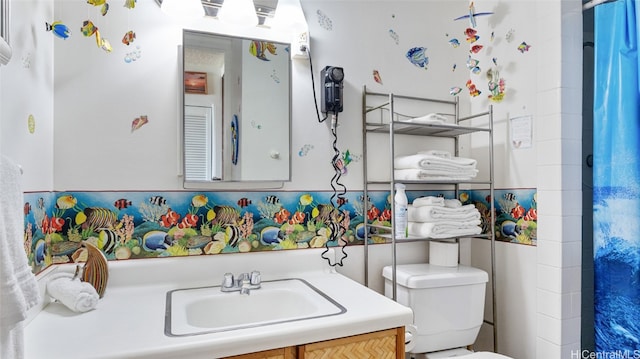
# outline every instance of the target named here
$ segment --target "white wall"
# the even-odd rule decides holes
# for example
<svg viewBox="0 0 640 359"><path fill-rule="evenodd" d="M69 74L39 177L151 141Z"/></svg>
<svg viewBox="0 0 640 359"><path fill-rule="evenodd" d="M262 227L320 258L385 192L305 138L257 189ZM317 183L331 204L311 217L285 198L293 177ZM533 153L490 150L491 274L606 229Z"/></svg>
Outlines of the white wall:
<svg viewBox="0 0 640 359"><path fill-rule="evenodd" d="M114 5L108 23L82 0L58 0L53 17L51 1L13 1L13 29L14 60L0 69L2 152L24 165L26 190L170 190L182 188L177 156L180 76L177 47L184 22L163 15L152 0L139 0L135 12ZM579 71L577 57L579 4L578 0L524 1L476 2L476 11L494 11L505 15L489 17L493 23L478 19L479 25L494 27L496 36L491 54L487 47L483 64L496 56L507 83L508 98L496 107L496 178L498 188L539 187L539 247L497 243L497 263L499 352L518 358L561 358L576 346L575 333L579 333L579 310L576 318L575 298L579 298L579 260L576 268L575 259L579 254L579 201L576 197L573 150L579 140L580 113L574 111L579 85L572 76ZM310 29L316 90L320 68L329 65L345 67L345 110L340 115L338 147L361 155L361 89L363 84L380 91L447 98L451 81L466 77L464 63L459 61L456 72L451 74L451 56L457 56L447 43L447 35L465 39L452 19L465 13L469 2L359 1L302 1ZM293 178L285 190L328 190L331 176L331 137L327 125L317 123L307 60L293 61ZM508 150L508 118L529 113L534 117L534 149L512 152ZM96 47L94 39L84 38L76 28L88 17L94 20L115 48L110 55ZM264 38L264 30L245 31L204 20L190 23L187 27ZM62 41L43 31L42 19L63 19L73 30L72 38ZM129 50L120 43L121 36L130 29L135 29L142 58L128 65L122 60ZM415 68L403 56L413 46L426 46L432 62L428 71ZM530 53L502 53L504 32L513 27L517 33L514 42L531 41ZM362 282L362 248L349 248L350 257L342 271ZM342 180L349 190L362 190L361 163L355 160ZM471 264L487 268L487 242L476 242L469 248ZM403 260L420 260L426 256L424 245L412 244L402 248ZM383 245L374 252L372 274L391 260ZM149 116L149 124L132 134L130 121L141 115ZM463 101L468 111L486 107L486 100ZM26 118L32 111L36 119L36 133L26 132ZM465 144L470 152L485 145L474 138ZM374 82L371 73L374 68L381 72L383 86ZM295 155L306 145L314 145L305 156ZM389 35L392 28L399 37L398 45ZM30 67L24 67L23 57L30 60ZM372 285L380 290L380 281Z"/></svg>
<svg viewBox="0 0 640 359"><path fill-rule="evenodd" d="M54 41L62 40L54 39L52 33L45 32L44 20L52 23L53 1L23 0L25 1L11 1L11 45L14 52L9 63L5 66L0 66L0 153L10 158L21 166L24 173L22 187L24 191L48 191L54 188L53 175L54 156L53 149L53 63L52 58ZM32 114L35 124L35 131L31 133L28 127L28 118Z"/></svg>

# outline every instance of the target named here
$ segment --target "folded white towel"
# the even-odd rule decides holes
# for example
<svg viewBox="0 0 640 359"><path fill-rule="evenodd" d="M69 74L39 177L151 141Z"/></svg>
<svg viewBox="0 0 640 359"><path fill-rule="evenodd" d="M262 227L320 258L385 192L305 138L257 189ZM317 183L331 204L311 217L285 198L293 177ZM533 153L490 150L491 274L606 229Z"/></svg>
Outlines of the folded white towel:
<svg viewBox="0 0 640 359"><path fill-rule="evenodd" d="M426 151L419 151L418 154L423 154L435 156L447 159L451 159L452 157L450 152L449 151L439 150L428 150Z"/></svg>
<svg viewBox="0 0 640 359"><path fill-rule="evenodd" d="M445 199L444 202L444 206L448 208L458 208L462 207L462 202L456 199Z"/></svg>
<svg viewBox="0 0 640 359"><path fill-rule="evenodd" d="M406 180L441 181L461 181L470 180L476 177L477 171L470 171L466 173L453 173L446 171L435 171L416 169L396 169L394 172L394 176L396 180L401 180L408 181Z"/></svg>
<svg viewBox="0 0 640 359"><path fill-rule="evenodd" d="M450 169L458 169L467 170L476 168L477 162L475 159L459 157L444 158L441 154L436 155L425 153L417 153L417 154L402 156L396 156L394 160L394 168L397 169Z"/></svg>
<svg viewBox="0 0 640 359"><path fill-rule="evenodd" d="M445 222L437 223L408 222L408 231L410 235L431 238L435 238L439 239L446 238L475 235L481 233L481 227L477 225L461 225L457 223Z"/></svg>
<svg viewBox="0 0 640 359"><path fill-rule="evenodd" d="M413 200L412 205L415 207L431 205L432 206L445 206L445 200L443 197L429 196L425 196L423 197L419 197Z"/></svg>
<svg viewBox="0 0 640 359"><path fill-rule="evenodd" d="M456 208L450 208L442 206L423 206L417 207L413 205L408 205L408 220L416 222L456 221L463 221L461 222L478 220L482 217L473 204L469 204Z"/></svg>
<svg viewBox="0 0 640 359"><path fill-rule="evenodd" d="M428 196L420 197L413 200L412 204L414 207L427 206L443 206L449 208L459 208L463 205L459 200L455 199L446 199L442 197Z"/></svg>
<svg viewBox="0 0 640 359"><path fill-rule="evenodd" d="M80 281L78 278L73 278L73 273L53 273L47 285L47 291L51 297L59 301L71 310L75 312L85 312L94 309L98 302L99 296L95 288L89 283Z"/></svg>
<svg viewBox="0 0 640 359"><path fill-rule="evenodd" d="M436 113L431 113L424 116L412 118L407 121L408 122L412 122L424 124L445 124L447 120L448 119L444 116Z"/></svg>

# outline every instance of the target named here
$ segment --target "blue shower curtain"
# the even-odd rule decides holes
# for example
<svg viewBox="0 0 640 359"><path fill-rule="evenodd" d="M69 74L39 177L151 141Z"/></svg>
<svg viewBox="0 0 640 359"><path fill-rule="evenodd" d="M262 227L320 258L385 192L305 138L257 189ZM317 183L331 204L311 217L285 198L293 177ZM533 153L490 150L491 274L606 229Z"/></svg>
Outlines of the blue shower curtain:
<svg viewBox="0 0 640 359"><path fill-rule="evenodd" d="M594 198L594 269L595 339L597 352L625 352L633 357L640 354L640 107L638 47L638 9L636 0L619 0L597 6L595 12L594 136Z"/></svg>

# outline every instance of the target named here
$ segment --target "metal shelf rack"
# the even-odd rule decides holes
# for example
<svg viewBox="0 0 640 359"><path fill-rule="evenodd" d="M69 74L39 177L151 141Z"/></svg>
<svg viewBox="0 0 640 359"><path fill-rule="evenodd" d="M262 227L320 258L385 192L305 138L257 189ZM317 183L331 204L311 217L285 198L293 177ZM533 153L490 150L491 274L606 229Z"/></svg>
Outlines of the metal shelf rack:
<svg viewBox="0 0 640 359"><path fill-rule="evenodd" d="M396 155L396 136L418 136L452 138L456 157L458 154L460 136L475 133L486 133L488 137L489 175L489 180L449 181L412 181L402 180L402 183L416 187L420 185L428 186L441 185L453 187L457 199L461 184L478 185L488 185L491 198L494 198L493 108L489 106L487 111L460 118L458 100L446 100L399 95L388 93L371 92L364 85L362 93L363 159L364 194L363 199L365 208L369 208L369 187L373 185L389 185L390 194L393 195L396 181L394 177L394 159ZM389 134L390 167L389 180L369 180L367 145L367 138L370 133ZM453 110L454 124L429 124L410 122L411 117L397 112L395 107L398 100L428 105L429 104L447 107ZM386 230L391 233L377 235L390 240L392 251L392 277L393 289L392 296L393 300L397 300L397 279L396 275L397 259L397 239L395 235L395 208L391 204L391 227L376 226L371 224L365 218L364 229L367 236L364 242L364 265L365 285L369 286L369 250L368 235L371 229ZM491 282L493 318L489 324L493 327L494 348L497 348L495 252L495 213L493 200L490 200L490 214L489 233L468 237L489 239L491 248ZM480 127L466 126L472 119L488 116L488 125ZM379 121L368 121L368 114L377 111L382 112ZM401 242L425 241L430 239L411 236ZM384 119L383 111L388 111L388 120ZM373 98L377 98L376 105L369 104Z"/></svg>

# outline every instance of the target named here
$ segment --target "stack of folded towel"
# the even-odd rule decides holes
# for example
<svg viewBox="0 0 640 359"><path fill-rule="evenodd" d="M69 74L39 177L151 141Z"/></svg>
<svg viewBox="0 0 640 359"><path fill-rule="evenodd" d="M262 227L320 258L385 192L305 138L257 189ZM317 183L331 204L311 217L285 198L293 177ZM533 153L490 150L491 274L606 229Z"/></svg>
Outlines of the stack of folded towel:
<svg viewBox="0 0 640 359"><path fill-rule="evenodd" d="M458 125L451 123L447 123L447 118L440 114L435 113L431 113L424 116L416 117L405 120L405 122L411 122L423 124L448 125L456 126Z"/></svg>
<svg viewBox="0 0 640 359"><path fill-rule="evenodd" d="M96 290L90 283L81 281L71 273L64 272L62 273L55 273L51 275L46 288L49 295L60 302L74 312L86 312L95 308L99 300L99 296Z"/></svg>
<svg viewBox="0 0 640 359"><path fill-rule="evenodd" d="M448 151L433 151L423 151L413 155L401 156L397 156L394 161L394 175L397 180L469 180L476 177L478 170L476 169L477 161L473 159L453 156Z"/></svg>
<svg viewBox="0 0 640 359"><path fill-rule="evenodd" d="M446 199L439 197L428 196L417 198L408 206L408 231L410 235L438 239L480 234L482 232L481 225L480 214L473 204L464 205L459 201L455 199Z"/></svg>

